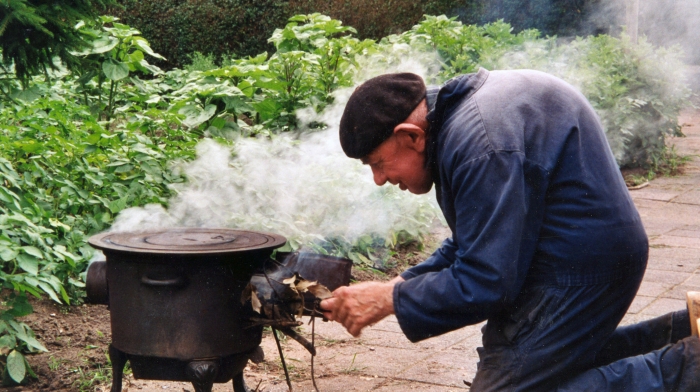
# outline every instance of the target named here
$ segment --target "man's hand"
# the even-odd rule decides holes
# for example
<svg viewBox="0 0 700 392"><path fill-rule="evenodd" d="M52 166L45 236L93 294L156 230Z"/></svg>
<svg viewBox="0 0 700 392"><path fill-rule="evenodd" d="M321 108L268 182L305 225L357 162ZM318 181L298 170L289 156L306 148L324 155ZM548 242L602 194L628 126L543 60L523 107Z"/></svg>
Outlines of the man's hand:
<svg viewBox="0 0 700 392"><path fill-rule="evenodd" d="M399 277L385 283L371 282L362 283L351 286L340 287L333 292L333 297L322 301L320 305L326 318L337 321L343 325L349 333L356 337L360 335L361 330L368 325L372 325L387 316L394 313L393 302L393 289L395 284L404 280Z"/></svg>

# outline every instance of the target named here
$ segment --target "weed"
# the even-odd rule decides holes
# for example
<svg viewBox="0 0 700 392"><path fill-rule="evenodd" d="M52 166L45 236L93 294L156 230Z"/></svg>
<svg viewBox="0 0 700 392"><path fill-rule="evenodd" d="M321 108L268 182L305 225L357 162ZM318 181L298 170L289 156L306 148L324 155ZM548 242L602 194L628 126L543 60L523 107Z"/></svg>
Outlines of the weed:
<svg viewBox="0 0 700 392"><path fill-rule="evenodd" d="M358 372L364 369L366 367L360 367L362 368L356 367L354 366L356 359L357 353L355 353L352 358L350 365L345 369L340 372L344 374L349 374L354 372Z"/></svg>
<svg viewBox="0 0 700 392"><path fill-rule="evenodd" d="M651 179L655 178L658 174L665 176L673 176L681 174L683 165L692 160L692 156L688 156L680 155L675 148L675 146L665 146L657 153L651 153L651 163L649 171L648 178Z"/></svg>

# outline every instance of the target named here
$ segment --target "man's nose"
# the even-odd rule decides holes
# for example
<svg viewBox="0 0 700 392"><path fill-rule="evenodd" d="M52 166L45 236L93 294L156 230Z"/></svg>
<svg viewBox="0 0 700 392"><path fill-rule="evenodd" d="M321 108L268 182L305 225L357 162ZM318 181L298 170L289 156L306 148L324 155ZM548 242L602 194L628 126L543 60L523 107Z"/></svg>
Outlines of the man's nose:
<svg viewBox="0 0 700 392"><path fill-rule="evenodd" d="M388 180L386 176L385 176L383 172L375 168L372 168L373 178L374 176L374 182L379 186L380 186L384 185L387 181Z"/></svg>

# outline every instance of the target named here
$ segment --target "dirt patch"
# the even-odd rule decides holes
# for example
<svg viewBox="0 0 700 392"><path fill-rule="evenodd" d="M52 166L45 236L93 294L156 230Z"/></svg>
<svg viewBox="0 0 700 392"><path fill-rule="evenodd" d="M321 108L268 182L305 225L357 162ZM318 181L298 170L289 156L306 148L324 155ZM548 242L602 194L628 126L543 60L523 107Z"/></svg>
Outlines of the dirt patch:
<svg viewBox="0 0 700 392"><path fill-rule="evenodd" d="M29 356L28 361L39 379L33 380L26 386L8 388L7 391L71 391L88 390L89 384L98 385L111 375L106 354L107 347L110 341L110 324L109 313L105 305L61 306L49 300L30 300L35 312L22 320L31 327L40 341L45 345L49 352Z"/></svg>

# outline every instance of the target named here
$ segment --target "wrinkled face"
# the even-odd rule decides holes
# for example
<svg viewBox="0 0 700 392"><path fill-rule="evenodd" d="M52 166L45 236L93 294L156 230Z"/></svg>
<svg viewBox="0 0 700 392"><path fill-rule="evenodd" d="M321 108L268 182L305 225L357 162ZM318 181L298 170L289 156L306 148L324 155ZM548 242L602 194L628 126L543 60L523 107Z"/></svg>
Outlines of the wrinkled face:
<svg viewBox="0 0 700 392"><path fill-rule="evenodd" d="M374 151L362 159L363 163L369 165L372 171L375 183L380 186L388 182L414 194L423 194L429 192L432 187L432 178L429 170L425 169L425 156L423 152L410 147L405 135L394 134L377 147Z"/></svg>

